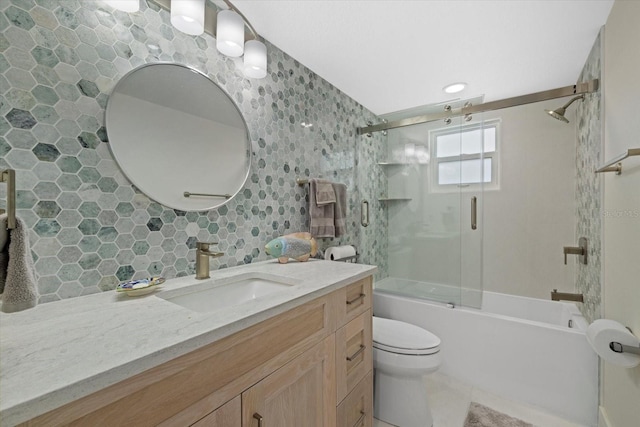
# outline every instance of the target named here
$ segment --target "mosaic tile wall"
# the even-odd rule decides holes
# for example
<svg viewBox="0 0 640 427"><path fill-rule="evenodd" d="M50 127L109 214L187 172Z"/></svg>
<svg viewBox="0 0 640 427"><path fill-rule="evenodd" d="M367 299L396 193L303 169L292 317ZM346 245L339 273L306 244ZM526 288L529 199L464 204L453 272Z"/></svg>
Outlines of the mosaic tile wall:
<svg viewBox="0 0 640 427"><path fill-rule="evenodd" d="M377 200L380 196L387 193L388 180L381 166L376 163L386 158L387 136L382 132L377 132L367 136L361 137L357 144L358 157L357 162L357 183L362 200L368 201L369 223L368 227L360 227L360 243L359 250L362 254L362 259L371 264L378 266L379 270L375 278L383 278L388 276L388 210L386 204ZM362 219L358 217L358 222Z"/></svg>
<svg viewBox="0 0 640 427"><path fill-rule="evenodd" d="M384 184L373 162L386 150L382 136L358 137L355 129L376 116L273 45L268 45L269 74L262 80L244 79L239 60L218 55L212 36L191 37L172 28L168 13L149 3L133 14L115 11L100 1L56 0L2 0L0 8L0 168L16 168L18 216L28 224L42 303L112 289L121 281L153 275L171 277L194 274L195 241L220 241L218 248L226 256L212 260L212 269L269 259L263 252L264 244L277 235L308 229L306 189L295 184L296 177L319 176L346 183L349 189L348 237L320 243L322 247L339 244L357 244L363 263L379 264L383 276L386 263L386 217L374 197ZM103 118L108 96L118 79L136 66L155 61L176 61L204 72L234 99L247 121L252 143L252 170L244 190L225 206L205 213L176 211L158 204L137 191L123 175L111 156ZM371 200L372 227L360 227L360 200ZM5 185L0 186L0 200L6 200ZM314 123L310 129L299 126L301 121Z"/></svg>
<svg viewBox="0 0 640 427"><path fill-rule="evenodd" d="M575 283L576 292L584 294L584 304L579 304L582 313L589 322L601 317L601 288L602 266L601 262L602 236L602 176L593 172L602 165L602 128L601 111L602 93L600 88L598 92L586 95L584 101L577 103L577 135L576 224L576 242L579 237L587 237L589 246L588 253L588 265L577 263ZM594 79L601 79L601 56L602 30L595 41L578 81L588 81Z"/></svg>

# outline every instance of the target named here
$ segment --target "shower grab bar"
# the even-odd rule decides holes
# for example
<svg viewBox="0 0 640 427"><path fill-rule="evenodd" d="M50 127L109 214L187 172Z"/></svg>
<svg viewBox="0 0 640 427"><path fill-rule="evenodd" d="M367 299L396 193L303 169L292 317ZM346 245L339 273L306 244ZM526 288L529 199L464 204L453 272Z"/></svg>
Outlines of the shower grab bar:
<svg viewBox="0 0 640 427"><path fill-rule="evenodd" d="M595 173L614 172L618 175L622 175L622 160L623 160L629 157L636 156L640 156L640 148L632 148L623 153L611 160L606 163L601 167L595 171Z"/></svg>
<svg viewBox="0 0 640 427"><path fill-rule="evenodd" d="M8 169L0 171L0 182L7 183L7 191L6 212L8 217L7 220L7 230L15 229L16 225L16 215L15 211L16 205L15 173L15 170L11 169ZM4 213L4 211L0 209L0 213Z"/></svg>

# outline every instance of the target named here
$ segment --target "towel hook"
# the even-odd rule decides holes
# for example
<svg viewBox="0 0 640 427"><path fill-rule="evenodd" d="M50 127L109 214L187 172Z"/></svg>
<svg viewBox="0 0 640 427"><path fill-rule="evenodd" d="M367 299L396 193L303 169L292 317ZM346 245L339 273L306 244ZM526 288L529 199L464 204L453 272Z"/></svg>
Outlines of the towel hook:
<svg viewBox="0 0 640 427"><path fill-rule="evenodd" d="M6 212L8 217L7 220L7 229L15 229L16 225L15 207L16 203L15 176L15 170L11 169L8 169L0 171L0 182L7 183L7 191ZM4 213L1 209L0 213Z"/></svg>

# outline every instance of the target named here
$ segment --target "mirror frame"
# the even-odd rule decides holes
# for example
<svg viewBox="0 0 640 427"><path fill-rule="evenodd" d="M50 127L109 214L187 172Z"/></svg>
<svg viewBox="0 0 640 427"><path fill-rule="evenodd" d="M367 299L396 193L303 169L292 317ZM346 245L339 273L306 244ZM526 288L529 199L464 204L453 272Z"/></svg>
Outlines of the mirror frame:
<svg viewBox="0 0 640 427"><path fill-rule="evenodd" d="M160 204L169 208L186 212L193 211L209 211L220 207L228 203L240 193L244 188L251 172L252 160L252 143L246 120L239 107L227 91L201 71L188 65L174 62L164 62L160 61L143 64L131 70L122 76L114 86L109 96L105 110L104 125L107 133L107 137L110 150L113 159L123 174L129 182L150 199ZM136 180L123 167L113 147L113 142L109 134L109 127L110 110L113 110L112 96L129 76L142 69L159 65L180 67L188 71L195 73L199 76L204 78L217 89L220 93L224 94L233 106L241 120L243 125L245 138L245 155L246 172L241 182L230 196L218 203L214 202L209 206L202 208L196 208L180 206L166 203L158 200L150 194L149 188L142 188Z"/></svg>

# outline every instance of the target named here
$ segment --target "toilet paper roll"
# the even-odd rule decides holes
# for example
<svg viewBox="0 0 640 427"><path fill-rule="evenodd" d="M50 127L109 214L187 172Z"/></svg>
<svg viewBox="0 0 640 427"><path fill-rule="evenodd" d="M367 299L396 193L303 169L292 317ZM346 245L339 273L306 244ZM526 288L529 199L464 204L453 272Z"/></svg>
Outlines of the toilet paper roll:
<svg viewBox="0 0 640 427"><path fill-rule="evenodd" d="M339 246L333 247L328 248L325 252L325 260L338 260L350 257L356 255L356 250L354 246L348 245L343 246Z"/></svg>
<svg viewBox="0 0 640 427"><path fill-rule="evenodd" d="M610 363L627 368L634 368L640 364L640 355L626 352L622 353L614 352L610 347L610 342L617 342L624 345L638 347L640 344L640 340L630 332L621 324L615 321L606 319L600 319L595 321L588 327L586 335L588 341L597 354L604 360Z"/></svg>

